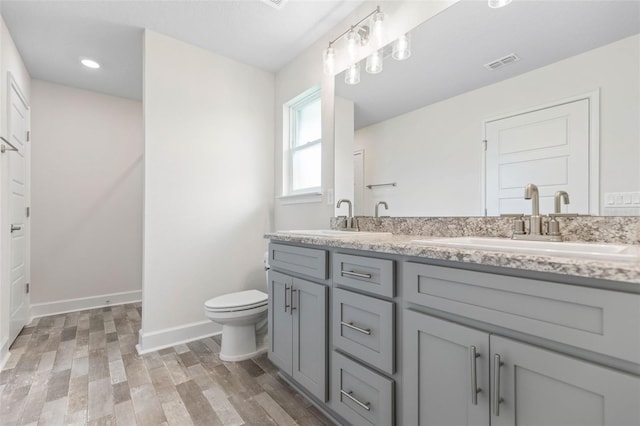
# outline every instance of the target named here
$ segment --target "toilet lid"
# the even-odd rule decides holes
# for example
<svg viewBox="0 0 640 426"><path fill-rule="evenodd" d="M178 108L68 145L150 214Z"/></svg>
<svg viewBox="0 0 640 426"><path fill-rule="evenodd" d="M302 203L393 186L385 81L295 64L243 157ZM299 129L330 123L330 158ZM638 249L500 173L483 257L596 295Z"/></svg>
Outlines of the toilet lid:
<svg viewBox="0 0 640 426"><path fill-rule="evenodd" d="M208 310L230 310L240 308L248 309L249 308L266 304L268 299L268 295L258 290L249 290L227 294L210 299L205 302L205 308Z"/></svg>

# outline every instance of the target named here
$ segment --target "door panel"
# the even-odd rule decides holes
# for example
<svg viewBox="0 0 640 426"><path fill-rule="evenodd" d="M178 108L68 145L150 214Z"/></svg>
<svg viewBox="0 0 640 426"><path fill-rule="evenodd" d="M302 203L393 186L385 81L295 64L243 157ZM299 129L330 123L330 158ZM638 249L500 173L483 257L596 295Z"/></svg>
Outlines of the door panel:
<svg viewBox="0 0 640 426"><path fill-rule="evenodd" d="M403 341L404 370L412 373L405 376L403 385L404 391L404 424L409 425L459 426L466 425L489 425L489 419L489 338L487 333L445 321L423 314L405 310ZM477 402L472 401L472 374L471 347L475 347L475 376L477 383Z"/></svg>
<svg viewBox="0 0 640 426"><path fill-rule="evenodd" d="M500 396L504 401L500 404L498 416L493 409L490 417L492 425L515 425L556 426L636 425L640 423L640 378L550 351L497 336L490 336L492 365L492 376L495 371L495 356L499 354L501 362L499 388Z"/></svg>
<svg viewBox="0 0 640 426"><path fill-rule="evenodd" d="M486 198L487 215L494 215L508 213L530 213L532 202L523 198L526 183L534 183L540 188L540 209L542 213L553 212L554 193L562 189L570 194L571 205L564 207L564 212L589 214L589 99L580 100L485 123L487 146Z"/></svg>
<svg viewBox="0 0 640 426"><path fill-rule="evenodd" d="M328 290L326 286L299 279L294 279L295 294L293 298L294 319L293 326L293 378L323 402L327 400L326 378L327 372L327 298Z"/></svg>
<svg viewBox="0 0 640 426"><path fill-rule="evenodd" d="M285 306L290 304L290 293L293 282L292 278L283 274L270 270L268 274L269 280L269 292L268 313L269 317L268 328L270 339L268 354L269 359L277 366L288 374L291 374L292 368L292 350L293 346L292 327L292 314L288 305L285 311Z"/></svg>
<svg viewBox="0 0 640 426"><path fill-rule="evenodd" d="M3 255L8 256L10 291L10 322L9 339L11 343L26 324L28 313L28 303L26 293L26 286L28 270L28 248L26 211L28 192L27 171L26 173L29 150L27 144L28 116L28 108L21 95L14 81L10 78L9 105L9 140L19 151L7 151L8 161L8 188L2 188L8 191L8 215L3 224L4 230L9 236L8 252Z"/></svg>

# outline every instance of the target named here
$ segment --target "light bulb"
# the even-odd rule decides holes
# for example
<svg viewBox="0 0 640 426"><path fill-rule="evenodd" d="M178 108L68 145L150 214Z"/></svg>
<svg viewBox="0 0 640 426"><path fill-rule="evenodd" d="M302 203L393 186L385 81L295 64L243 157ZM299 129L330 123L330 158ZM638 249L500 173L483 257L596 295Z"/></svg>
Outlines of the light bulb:
<svg viewBox="0 0 640 426"><path fill-rule="evenodd" d="M404 60L410 57L411 53L411 43L410 34L404 34L398 39L393 43L392 57L397 60Z"/></svg>
<svg viewBox="0 0 640 426"><path fill-rule="evenodd" d="M349 66L345 72L345 84L351 85L355 85L359 83L360 81L360 64L359 62L357 63L352 64L354 65Z"/></svg>
<svg viewBox="0 0 640 426"><path fill-rule="evenodd" d="M380 12L376 12L371 19L371 37L373 41L377 46L381 46L382 42L384 13Z"/></svg>
<svg viewBox="0 0 640 426"><path fill-rule="evenodd" d="M500 8L506 6L511 3L512 0L488 0L488 6L491 8Z"/></svg>
<svg viewBox="0 0 640 426"><path fill-rule="evenodd" d="M371 55L367 57L366 64L366 72L372 74L376 74L382 72L383 68L383 49L379 49L374 51Z"/></svg>
<svg viewBox="0 0 640 426"><path fill-rule="evenodd" d="M347 50L349 57L350 61L355 61L357 58L358 48L360 44L360 36L358 32L353 29L347 34Z"/></svg>
<svg viewBox="0 0 640 426"><path fill-rule="evenodd" d="M101 67L99 63L91 59L87 58L84 58L80 60L81 64L88 68L93 69L98 69Z"/></svg>
<svg viewBox="0 0 640 426"><path fill-rule="evenodd" d="M329 46L328 48L324 50L323 55L323 69L325 75L333 76L335 73L335 51L333 47Z"/></svg>

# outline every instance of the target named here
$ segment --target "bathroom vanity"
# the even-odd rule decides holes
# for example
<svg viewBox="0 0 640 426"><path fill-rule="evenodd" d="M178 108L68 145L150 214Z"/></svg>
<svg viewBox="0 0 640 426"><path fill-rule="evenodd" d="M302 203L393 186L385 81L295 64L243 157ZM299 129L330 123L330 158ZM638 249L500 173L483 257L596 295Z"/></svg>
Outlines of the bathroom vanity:
<svg viewBox="0 0 640 426"><path fill-rule="evenodd" d="M277 233L269 234L269 294L270 336L269 357L280 369L283 377L341 424L374 425L502 425L523 424L575 424L640 425L640 264L636 261L609 261L445 247L412 242L429 238L412 236L351 237Z"/></svg>

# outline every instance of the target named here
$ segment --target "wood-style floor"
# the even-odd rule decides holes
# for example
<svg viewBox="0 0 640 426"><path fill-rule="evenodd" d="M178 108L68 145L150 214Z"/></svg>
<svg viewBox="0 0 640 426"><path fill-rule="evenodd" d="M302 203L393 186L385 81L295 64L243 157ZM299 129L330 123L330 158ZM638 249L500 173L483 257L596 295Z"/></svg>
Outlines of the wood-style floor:
<svg viewBox="0 0 640 426"><path fill-rule="evenodd" d="M222 362L218 356L220 347L216 338L209 338L139 356L135 350L140 322L140 304L129 304L36 319L24 329L11 348L11 355L0 376L0 425L64 425L68 424L111 425L285 425L319 425L332 424L317 409L276 375L276 369L265 356L237 363Z"/></svg>

